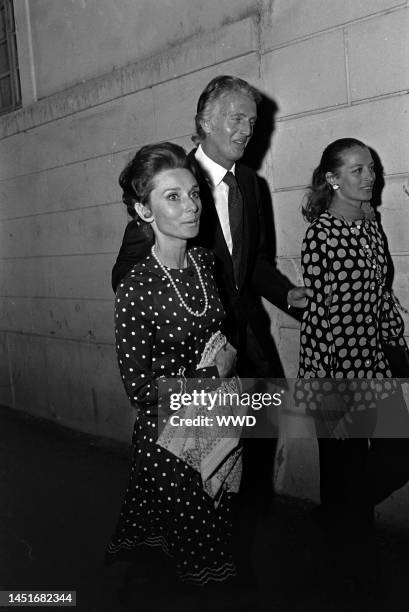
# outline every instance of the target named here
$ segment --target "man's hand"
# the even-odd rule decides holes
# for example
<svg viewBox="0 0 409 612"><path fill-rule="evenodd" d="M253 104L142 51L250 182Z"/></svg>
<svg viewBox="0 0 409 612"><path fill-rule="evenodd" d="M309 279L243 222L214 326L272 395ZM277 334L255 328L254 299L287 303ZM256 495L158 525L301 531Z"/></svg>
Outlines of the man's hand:
<svg viewBox="0 0 409 612"><path fill-rule="evenodd" d="M289 306L297 308L305 308L308 302L308 298L312 297L313 293L312 289L311 289L304 286L300 287L296 287L290 290L289 291L287 297L287 302Z"/></svg>

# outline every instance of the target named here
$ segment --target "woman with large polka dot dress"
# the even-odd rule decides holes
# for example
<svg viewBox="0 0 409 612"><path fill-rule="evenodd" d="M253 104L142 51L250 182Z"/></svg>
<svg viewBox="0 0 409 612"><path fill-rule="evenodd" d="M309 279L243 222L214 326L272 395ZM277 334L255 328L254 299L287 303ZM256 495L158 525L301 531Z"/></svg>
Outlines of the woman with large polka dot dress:
<svg viewBox="0 0 409 612"><path fill-rule="evenodd" d="M313 388L323 391L327 383L318 379L337 379L329 388L331 395L312 393L304 405L316 417L320 463L320 485L321 505L316 515L323 524L333 525L350 519L369 526L372 522L374 504L380 501L375 492L377 475L369 475L370 453L376 453L382 442L374 439L369 445L371 418L376 416L372 381L382 379L386 395L397 397L394 382L385 380L393 376L384 352L384 343L405 347L404 325L386 281L388 265L384 239L371 204L372 192L375 180L374 162L367 145L355 139L347 138L332 142L324 151L319 165L315 170L303 210L304 217L310 222L302 245L302 266L305 285L314 291L302 320L299 373L300 383L298 394L301 399L300 388L304 390L304 401ZM337 402L347 408L346 417L330 423L331 413ZM333 402L326 411L324 400ZM361 434L356 435L361 423Z"/></svg>
<svg viewBox="0 0 409 612"><path fill-rule="evenodd" d="M133 553L143 545L160 549L173 559L181 581L201 586L211 582L222 582L236 574L231 548L233 493L224 490L217 503L204 491L200 473L156 443L158 436L158 377L174 378L175 390L180 390L179 378L213 379L230 375L235 363L235 350L229 343L216 354L213 364L206 368L196 369L207 341L220 327L224 314L213 277L213 255L201 247L187 249L187 241L198 234L201 205L198 185L183 148L170 143L144 146L128 164L120 176L124 202L133 216L138 215L145 231L154 233L155 242L150 254L134 266L118 287L116 296L115 319L117 353L121 375L130 401L137 411L133 437L133 457L129 482L115 534L108 548L107 560L123 558L125 553Z"/></svg>

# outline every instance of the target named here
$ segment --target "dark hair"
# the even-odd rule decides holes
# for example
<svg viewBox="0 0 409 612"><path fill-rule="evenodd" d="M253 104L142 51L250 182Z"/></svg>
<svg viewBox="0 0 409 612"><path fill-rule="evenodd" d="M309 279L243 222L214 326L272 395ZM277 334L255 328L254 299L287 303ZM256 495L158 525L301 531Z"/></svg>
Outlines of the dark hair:
<svg viewBox="0 0 409 612"><path fill-rule="evenodd" d="M189 170L195 175L195 169L194 164L190 162L185 151L181 146L168 142L161 142L163 143L150 144L143 147L137 152L121 173L119 177L119 184L123 191L122 200L126 206L130 216L136 217L139 223L139 216L137 216L134 205L137 202L147 205L149 201L150 194L153 188L153 179L159 172L170 169L175 169L184 168ZM150 227L148 224L140 220L140 223Z"/></svg>
<svg viewBox="0 0 409 612"><path fill-rule="evenodd" d="M197 104L197 111L195 119L196 134L192 135L192 139L196 144L205 139L206 135L201 124L204 119L208 118L214 103L224 95L233 92L243 93L251 98L258 105L262 98L260 92L246 81L240 78L226 75L222 75L211 80L201 94Z"/></svg>
<svg viewBox="0 0 409 612"><path fill-rule="evenodd" d="M314 170L310 187L306 195L306 202L302 209L302 214L307 221L311 222L318 217L323 212L328 209L333 197L334 191L332 187L326 180L326 173L331 172L335 173L337 169L343 165L344 161L342 157L342 152L354 147L368 148L363 142L353 138L343 138L332 142L324 149L319 166Z"/></svg>

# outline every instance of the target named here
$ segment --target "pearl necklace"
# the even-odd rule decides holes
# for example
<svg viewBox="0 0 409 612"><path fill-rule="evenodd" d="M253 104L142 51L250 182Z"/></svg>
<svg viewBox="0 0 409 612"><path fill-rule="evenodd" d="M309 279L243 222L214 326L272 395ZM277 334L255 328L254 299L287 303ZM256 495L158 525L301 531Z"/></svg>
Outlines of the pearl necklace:
<svg viewBox="0 0 409 612"><path fill-rule="evenodd" d="M204 295L205 303L202 311L195 311L186 303L168 270L160 260L157 255L153 244L151 252L156 261L170 282L178 297L182 306L193 316L198 318L204 316L208 308L208 298L205 286L201 275L200 268L193 257L188 251L187 255L191 260L196 270L202 290Z"/></svg>

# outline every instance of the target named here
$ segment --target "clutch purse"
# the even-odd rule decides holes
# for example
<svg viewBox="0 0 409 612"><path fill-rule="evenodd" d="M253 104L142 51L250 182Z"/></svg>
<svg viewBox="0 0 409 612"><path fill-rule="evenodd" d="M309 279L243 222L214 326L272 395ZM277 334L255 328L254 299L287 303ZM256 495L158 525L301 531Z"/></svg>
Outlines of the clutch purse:
<svg viewBox="0 0 409 612"><path fill-rule="evenodd" d="M219 331L216 331L210 338L207 342L203 350L201 358L199 364L197 365L197 369L207 367L214 362L215 357L219 350L226 346L227 340L225 336Z"/></svg>
<svg viewBox="0 0 409 612"><path fill-rule="evenodd" d="M173 427L168 419L157 440L157 444L169 451L200 473L204 489L217 505L222 490L237 493L240 485L242 467L242 462L240 440L240 433L238 426L226 427L215 426ZM207 367L213 363L216 353L225 346L227 341L225 336L218 330L208 340L203 350L197 369ZM178 413L185 418L193 419L198 416L207 417L213 415L231 413L232 407L228 405L220 405L216 402L210 414L206 405L202 406L193 405L185 406L179 409ZM239 378L236 376L222 381L216 390L212 389L211 394L219 394L223 397L241 393L241 386ZM234 414L242 414L242 409L235 408Z"/></svg>
<svg viewBox="0 0 409 612"><path fill-rule="evenodd" d="M388 335L396 338L395 343L392 343L387 340L382 340L382 349L385 357L389 364L393 378L409 378L409 350L405 342L399 343L399 337L402 341L404 324L399 311L409 314L406 308L403 307L398 299L391 290L384 291L384 302L381 315L381 321L382 329L388 330Z"/></svg>

